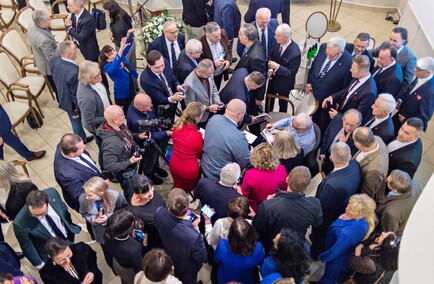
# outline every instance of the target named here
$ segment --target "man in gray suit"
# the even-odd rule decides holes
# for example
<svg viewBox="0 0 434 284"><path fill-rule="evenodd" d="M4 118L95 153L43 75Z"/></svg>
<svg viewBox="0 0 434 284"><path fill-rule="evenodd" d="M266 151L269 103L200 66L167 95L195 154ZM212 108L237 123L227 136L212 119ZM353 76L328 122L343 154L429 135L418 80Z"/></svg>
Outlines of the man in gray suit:
<svg viewBox="0 0 434 284"><path fill-rule="evenodd" d="M50 65L50 61L52 57L56 55L57 45L56 41L52 33L48 29L50 25L51 20L48 14L44 11L39 10L35 10L32 15L32 18L34 25L30 25L28 29L27 35L32 48L33 54L34 64L35 66L43 76L45 76L51 87L53 91L57 94L56 87L52 76Z"/></svg>
<svg viewBox="0 0 434 284"><path fill-rule="evenodd" d="M213 62L209 59L203 59L193 71L187 77L184 82L188 87L186 94L185 101L187 105L192 102L200 102L206 109L199 124L200 126L204 128L209 118L215 113L219 110L219 106L222 105L220 98L218 94L218 90L214 82L213 75L214 69Z"/></svg>
<svg viewBox="0 0 434 284"><path fill-rule="evenodd" d="M374 135L371 129L367 127L360 127L355 130L353 134L354 144L359 151L355 154L354 158L360 165L362 172L361 192L368 195L376 201L380 199L384 196L384 192L388 170L389 159L386 145L380 137Z"/></svg>

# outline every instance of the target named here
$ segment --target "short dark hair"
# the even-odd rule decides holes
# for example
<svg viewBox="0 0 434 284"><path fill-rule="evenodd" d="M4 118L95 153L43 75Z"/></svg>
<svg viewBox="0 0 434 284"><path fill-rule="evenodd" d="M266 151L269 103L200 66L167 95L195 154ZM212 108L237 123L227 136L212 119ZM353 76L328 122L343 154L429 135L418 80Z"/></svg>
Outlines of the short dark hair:
<svg viewBox="0 0 434 284"><path fill-rule="evenodd" d="M230 251L236 255L241 256L246 256L251 255L254 251L256 247L258 236L255 230L252 225L243 218L239 217L233 221L229 229L228 237L229 247Z"/></svg>
<svg viewBox="0 0 434 284"><path fill-rule="evenodd" d="M355 37L361 41L370 41L371 38L369 33L365 33L364 32L360 33Z"/></svg>
<svg viewBox="0 0 434 284"><path fill-rule="evenodd" d="M140 174L136 174L129 179L130 184L132 189L135 194L140 194L149 192L149 191L153 185L153 183L151 179L144 175Z"/></svg>
<svg viewBox="0 0 434 284"><path fill-rule="evenodd" d="M311 174L308 168L304 166L297 166L292 169L287 178L288 187L289 187L291 191L296 192L304 192L307 188L310 183L311 179Z"/></svg>
<svg viewBox="0 0 434 284"><path fill-rule="evenodd" d="M59 254L65 251L65 250L68 246L65 240L62 239L57 237L55 237L48 240L45 246L45 248L49 257L52 259L58 255Z"/></svg>
<svg viewBox="0 0 434 284"><path fill-rule="evenodd" d="M156 50L151 50L146 56L146 60L148 64L152 66L155 65L156 61L162 59L160 58L164 56L160 53L160 52Z"/></svg>
<svg viewBox="0 0 434 284"><path fill-rule="evenodd" d="M248 78L257 85L260 86L264 84L265 82L265 76L261 73L258 71L254 71L249 74Z"/></svg>
<svg viewBox="0 0 434 284"><path fill-rule="evenodd" d="M235 219L239 217L246 218L247 218L249 213L250 213L249 207L249 203L248 199L244 196L238 196L230 199L227 205L227 211L228 217Z"/></svg>
<svg viewBox="0 0 434 284"><path fill-rule="evenodd" d="M144 256L143 261L143 270L146 277L150 280L154 282L160 282L167 278L171 274L173 270L173 265L171 260L168 254L162 249L153 249Z"/></svg>
<svg viewBox="0 0 434 284"><path fill-rule="evenodd" d="M108 63L107 60L109 57L111 53L114 49L114 48L109 45L105 45L101 50L99 56L99 65L101 69L102 70L103 70L105 65Z"/></svg>
<svg viewBox="0 0 434 284"><path fill-rule="evenodd" d="M402 39L405 40L404 46L406 43L407 45L408 36L408 32L406 28L402 27L397 27L392 30L393 33L398 33L400 34Z"/></svg>
<svg viewBox="0 0 434 284"><path fill-rule="evenodd" d="M424 125L422 120L416 117L411 117L406 120L405 123L407 123L407 125L417 129L419 132L424 130L423 129Z"/></svg>
<svg viewBox="0 0 434 284"><path fill-rule="evenodd" d="M60 147L61 151L64 155L68 155L77 151L78 149L76 145L81 141L82 141L81 137L79 135L71 133L66 133L68 134L63 135L60 141Z"/></svg>
<svg viewBox="0 0 434 284"><path fill-rule="evenodd" d="M32 191L27 195L26 200L26 205L29 206L36 208L40 208L49 203L49 199L47 194L45 191L41 190L35 190L37 191Z"/></svg>
<svg viewBox="0 0 434 284"><path fill-rule="evenodd" d="M370 64L368 56L364 55L357 55L353 58L353 62L358 66L358 68L367 72L368 72L370 68Z"/></svg>
<svg viewBox="0 0 434 284"><path fill-rule="evenodd" d="M113 238L117 237L118 238L124 238L131 234L132 226L134 222L135 217L134 217L133 213L126 209L119 209L112 214L108 219L106 225L106 232L109 237Z"/></svg>
<svg viewBox="0 0 434 284"><path fill-rule="evenodd" d="M179 217L183 216L186 214L189 207L189 199L187 194L184 190L177 188L173 188L175 189L172 189L168 196L167 201L167 207L168 209L174 216Z"/></svg>
<svg viewBox="0 0 434 284"><path fill-rule="evenodd" d="M393 169L389 175L391 179L390 183L390 187L394 189L398 192L402 194L408 192L411 188L412 181L410 175L402 170L394 169L394 171Z"/></svg>
<svg viewBox="0 0 434 284"><path fill-rule="evenodd" d="M392 45L388 42L383 42L380 47L380 50L389 50L392 58L396 58L397 54L397 49Z"/></svg>

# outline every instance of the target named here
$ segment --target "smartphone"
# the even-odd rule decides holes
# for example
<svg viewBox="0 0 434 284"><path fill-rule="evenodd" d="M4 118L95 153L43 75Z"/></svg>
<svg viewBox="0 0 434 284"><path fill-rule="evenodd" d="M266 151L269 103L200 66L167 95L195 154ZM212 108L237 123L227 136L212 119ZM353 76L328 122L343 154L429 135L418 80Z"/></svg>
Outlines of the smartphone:
<svg viewBox="0 0 434 284"><path fill-rule="evenodd" d="M227 107L227 105L226 104L222 104L218 106L219 109L223 109Z"/></svg>
<svg viewBox="0 0 434 284"><path fill-rule="evenodd" d="M187 89L188 91L188 86L184 87L184 90L182 92L182 96L185 96L186 94Z"/></svg>
<svg viewBox="0 0 434 284"><path fill-rule="evenodd" d="M224 51L223 50L219 57L219 60L225 60L226 52Z"/></svg>
<svg viewBox="0 0 434 284"><path fill-rule="evenodd" d="M187 216L189 216L189 220L192 222L194 222L198 217L190 210L187 211Z"/></svg>
<svg viewBox="0 0 434 284"><path fill-rule="evenodd" d="M142 242L144 238L144 235L142 231L140 230L134 229L134 237L137 241Z"/></svg>
<svg viewBox="0 0 434 284"><path fill-rule="evenodd" d="M209 206L205 204L201 209L201 212L209 219L213 218L212 217L215 213Z"/></svg>
<svg viewBox="0 0 434 284"><path fill-rule="evenodd" d="M126 39L126 43L131 43L134 37L134 33L132 31L128 36L127 41Z"/></svg>
<svg viewBox="0 0 434 284"><path fill-rule="evenodd" d="M102 216L103 214L104 216L104 208L101 206L98 213L98 217L101 218Z"/></svg>

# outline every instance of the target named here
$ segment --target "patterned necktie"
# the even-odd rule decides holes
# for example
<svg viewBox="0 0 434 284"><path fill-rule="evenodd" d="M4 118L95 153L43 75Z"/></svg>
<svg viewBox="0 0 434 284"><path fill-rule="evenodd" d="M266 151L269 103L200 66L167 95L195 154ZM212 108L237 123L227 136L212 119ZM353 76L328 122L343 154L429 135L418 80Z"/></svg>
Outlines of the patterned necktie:
<svg viewBox="0 0 434 284"><path fill-rule="evenodd" d="M278 52L280 58L283 54L283 47L281 44Z"/></svg>
<svg viewBox="0 0 434 284"><path fill-rule="evenodd" d="M62 238L60 239L66 240L66 238L65 236L58 227L55 223L53 219L47 214L46 213L45 217L49 225L52 229L57 237Z"/></svg>
<svg viewBox="0 0 434 284"><path fill-rule="evenodd" d="M326 64L321 72L318 77L320 79L322 79L326 74L328 72L331 65L331 61L329 60Z"/></svg>
<svg viewBox="0 0 434 284"><path fill-rule="evenodd" d="M412 93L412 89L416 86L418 82L418 79L417 76L409 86L407 90L408 92L408 94L411 94Z"/></svg>
<svg viewBox="0 0 434 284"><path fill-rule="evenodd" d="M173 93L168 85L167 81L163 75L161 74L159 74L159 77L163 84L168 95L168 97L172 96L173 94Z"/></svg>
<svg viewBox="0 0 434 284"><path fill-rule="evenodd" d="M358 85L360 81L357 79L349 89L347 92L346 96L344 98L343 102L340 107L339 110L340 112L343 109L348 100L351 95L350 94L353 89Z"/></svg>
<svg viewBox="0 0 434 284"><path fill-rule="evenodd" d="M177 68L178 64L178 62L176 58L175 48L174 47L174 42L172 42L171 45L171 55L173 68L172 68L174 73L176 73Z"/></svg>

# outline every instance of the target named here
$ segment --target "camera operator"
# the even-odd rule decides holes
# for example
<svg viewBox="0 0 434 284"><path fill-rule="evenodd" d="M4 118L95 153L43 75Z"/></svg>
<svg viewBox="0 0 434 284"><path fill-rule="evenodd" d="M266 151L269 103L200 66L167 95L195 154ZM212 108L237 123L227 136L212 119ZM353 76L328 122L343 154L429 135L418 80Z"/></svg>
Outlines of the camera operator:
<svg viewBox="0 0 434 284"><path fill-rule="evenodd" d="M165 139L172 136L172 131L156 127L150 128L151 137L157 145L151 143L151 144L148 148L149 150L144 153L141 172L152 180L154 185L159 185L163 183L163 180L155 175L156 174L162 177L167 177L168 173L159 167L159 152L155 149L151 149L151 145L160 146ZM135 97L133 102L129 107L127 113L127 125L130 130L135 133L139 133L141 130L138 121L148 121L155 120L157 118L152 109L152 99L144 92L139 92Z"/></svg>
<svg viewBox="0 0 434 284"><path fill-rule="evenodd" d="M102 138L102 145L101 149L103 153L103 161L105 170L112 172L119 181L124 192L125 199L129 200L132 193L132 190L129 183L129 177L136 173L137 162L141 160L142 156L134 152L137 145L136 140L148 138L146 133L132 133L124 124L125 116L121 107L116 105L111 105L105 108L104 115L106 122L97 128L97 135Z"/></svg>

